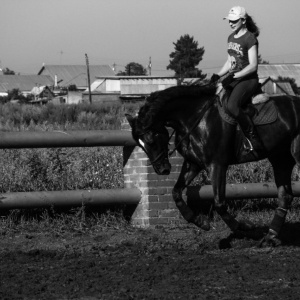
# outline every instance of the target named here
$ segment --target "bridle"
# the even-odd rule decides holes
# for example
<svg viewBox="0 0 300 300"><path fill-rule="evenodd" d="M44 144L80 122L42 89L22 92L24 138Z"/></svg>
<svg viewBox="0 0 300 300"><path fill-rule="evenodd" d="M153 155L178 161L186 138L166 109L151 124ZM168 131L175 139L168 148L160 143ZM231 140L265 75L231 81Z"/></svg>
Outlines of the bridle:
<svg viewBox="0 0 300 300"><path fill-rule="evenodd" d="M207 101L205 105L201 111L200 115L199 116L196 120L192 127L191 127L188 131L179 141L175 146L173 150L169 151L168 156L170 156L178 149L180 145L183 141L185 139L190 136L190 135L195 128L196 128L203 118L207 111L212 105L215 102L213 101ZM170 140L172 136L175 132L175 130L174 130L170 138Z"/></svg>
<svg viewBox="0 0 300 300"><path fill-rule="evenodd" d="M170 156L177 150L178 150L179 145L183 142L183 140L187 138L198 125L203 118L209 108L213 105L214 101L208 101L203 108L199 116L193 125L188 131L180 140L175 146L173 150L169 151L168 156ZM204 87L209 86L210 86L213 84L215 84L215 82L210 82L208 83L200 86ZM196 85L197 83L197 81L191 84L192 85ZM174 130L170 138L171 140L171 138L175 132L175 130ZM222 78L224 75L220 77Z"/></svg>
<svg viewBox="0 0 300 300"><path fill-rule="evenodd" d="M190 136L192 132L198 125L203 118L209 108L213 105L214 101L208 101L204 106L199 116L193 125L188 131L180 140L171 151L162 151L156 156L154 160L150 161L150 162L147 166L153 165L158 161L160 160L163 155L167 156L164 158L169 158L179 147L183 141L185 139ZM151 126L149 126L147 131L146 131L139 134L137 135L141 137L151 131ZM175 128L172 133L169 137L168 143L170 146L170 142L175 132ZM142 147L147 156L149 157L149 156L145 148L146 147ZM155 134L158 135L158 133Z"/></svg>
<svg viewBox="0 0 300 300"><path fill-rule="evenodd" d="M161 151L155 158L154 160L150 161L150 163L146 165L149 166L154 165L156 162L160 160L163 155L167 156L164 158L168 158L169 156L168 151ZM147 128L149 129L148 130L139 134L137 135L141 137L143 136L149 132L150 132L150 130L151 126ZM170 144L170 141L175 131L175 129L169 138L168 144ZM149 155L148 155L147 151L143 145L142 147L147 156L149 157ZM155 134L158 135L158 133Z"/></svg>
<svg viewBox="0 0 300 300"><path fill-rule="evenodd" d="M213 105L214 101L207 101L202 109L200 114L193 125L188 131L179 141L175 146L173 150L169 151L161 151L154 160L149 162L151 163L146 166L154 165L163 155L166 155L167 160L176 150L177 150L183 141L184 140L188 137L189 137L192 132L198 125L203 118L209 108ZM138 134L138 136L142 136L150 132L151 125L147 127L147 131ZM173 136L175 132L175 128L169 138L168 144L170 145L170 141ZM149 156L144 146L143 149L148 157L150 157ZM204 85L202 86L208 86L212 84L213 83L209 83Z"/></svg>

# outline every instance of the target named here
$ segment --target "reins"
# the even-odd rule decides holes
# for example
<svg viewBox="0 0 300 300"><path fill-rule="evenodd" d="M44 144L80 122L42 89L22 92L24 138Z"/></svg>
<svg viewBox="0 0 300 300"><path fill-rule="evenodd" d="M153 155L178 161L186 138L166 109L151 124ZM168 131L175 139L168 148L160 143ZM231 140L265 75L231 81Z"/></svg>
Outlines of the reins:
<svg viewBox="0 0 300 300"><path fill-rule="evenodd" d="M177 150L179 146L182 142L183 140L187 138L198 125L204 116L207 111L212 105L215 102L213 101L210 101L206 102L205 106L202 110L199 116L194 124L189 130L180 140L175 146L173 150L169 151L168 156L170 156ZM175 132L175 130L174 130L169 139L170 140Z"/></svg>
<svg viewBox="0 0 300 300"><path fill-rule="evenodd" d="M211 106L214 102L215 101L209 101L204 105L207 106L203 108L200 115L197 119L196 121L189 131L182 137L173 150L169 151L168 155L170 156L177 150L179 146L185 138L187 138L191 133L197 126L200 122L204 116L207 111ZM200 86L202 87L206 87L216 83L217 82L210 82L208 83ZM171 135L169 139L169 142L175 132L175 130L174 130ZM193 83L190 85L195 85L200 81L197 81ZM220 78L224 77L226 74L220 77Z"/></svg>
<svg viewBox="0 0 300 300"><path fill-rule="evenodd" d="M146 165L148 166L152 165L158 161L165 153L165 151L163 151L159 153L155 159L148 164ZM149 132L149 130L146 131L139 134L137 135L142 136ZM146 147L142 147L147 156L149 157L149 156L146 149L144 148ZM169 142L171 138L175 131L174 129L174 131L170 137L169 140Z"/></svg>
<svg viewBox="0 0 300 300"><path fill-rule="evenodd" d="M198 125L206 113L209 108L213 105L214 101L213 100L211 101L207 101L204 106L199 116L196 120L196 121L186 134L185 134L175 146L174 149L168 152L167 153L167 157L171 156L178 148L183 141L183 140L187 138ZM165 151L161 151L156 158L148 164L148 166L152 165L158 161L165 153ZM213 84L215 84L215 82L209 82L208 84L202 85L201 86L203 87L210 86ZM175 132L175 128L169 138L169 143ZM142 132L144 133L138 134L141 136L147 133L148 131ZM143 146L143 148L145 152L148 156L149 157L145 148ZM195 83L191 84L194 85L195 85Z"/></svg>

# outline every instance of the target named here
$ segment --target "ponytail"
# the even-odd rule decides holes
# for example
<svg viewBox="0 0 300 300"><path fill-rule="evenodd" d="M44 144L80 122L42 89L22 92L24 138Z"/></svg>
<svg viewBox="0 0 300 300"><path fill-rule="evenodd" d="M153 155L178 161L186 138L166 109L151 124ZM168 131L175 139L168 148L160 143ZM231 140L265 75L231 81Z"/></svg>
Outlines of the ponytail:
<svg viewBox="0 0 300 300"><path fill-rule="evenodd" d="M252 18L252 17L247 14L246 17L246 26L247 30L255 35L255 37L258 37L260 33L260 29L258 28L256 24Z"/></svg>

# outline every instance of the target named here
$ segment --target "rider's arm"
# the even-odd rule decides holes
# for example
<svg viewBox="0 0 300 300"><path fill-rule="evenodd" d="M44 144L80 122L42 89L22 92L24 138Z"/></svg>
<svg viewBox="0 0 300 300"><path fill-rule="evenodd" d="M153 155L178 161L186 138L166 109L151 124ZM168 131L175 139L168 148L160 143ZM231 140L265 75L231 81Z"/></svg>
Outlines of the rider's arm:
<svg viewBox="0 0 300 300"><path fill-rule="evenodd" d="M250 64L240 71L235 73L234 76L234 78L241 78L252 73L256 72L258 68L258 49L257 45L253 45L248 51L249 63Z"/></svg>
<svg viewBox="0 0 300 300"><path fill-rule="evenodd" d="M229 69L230 71L231 65L231 60L229 54L228 57L225 63L221 69L217 74L218 75L221 77L228 73Z"/></svg>

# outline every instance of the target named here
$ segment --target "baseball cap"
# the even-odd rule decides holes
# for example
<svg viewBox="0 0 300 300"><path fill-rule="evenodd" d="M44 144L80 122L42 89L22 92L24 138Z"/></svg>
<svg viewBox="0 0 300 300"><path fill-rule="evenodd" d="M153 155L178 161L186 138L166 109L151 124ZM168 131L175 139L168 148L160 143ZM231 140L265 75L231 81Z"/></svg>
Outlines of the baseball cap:
<svg viewBox="0 0 300 300"><path fill-rule="evenodd" d="M237 20L241 18L245 18L246 16L246 12L245 8L238 6L234 6L236 7L232 7L229 12L228 16L223 18L223 19L227 19L233 21Z"/></svg>

